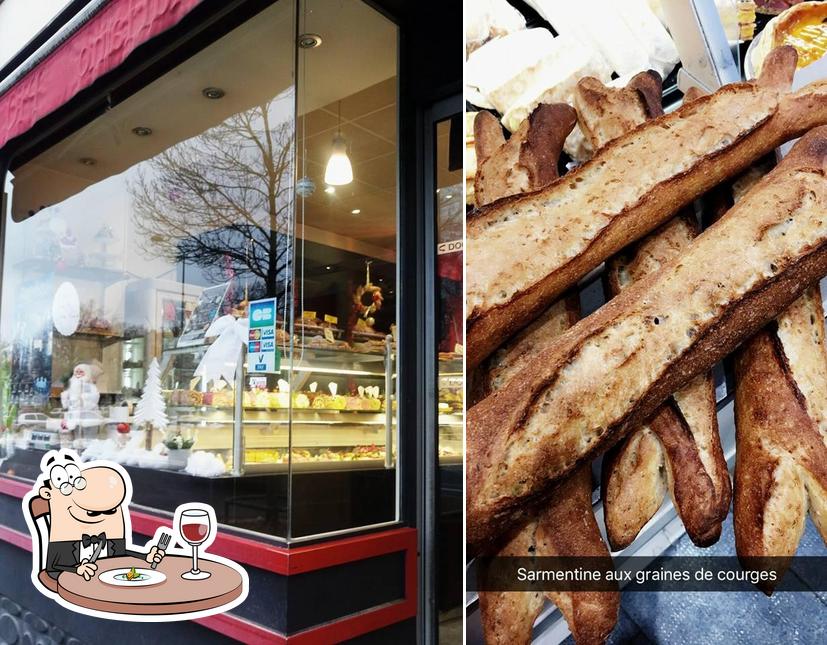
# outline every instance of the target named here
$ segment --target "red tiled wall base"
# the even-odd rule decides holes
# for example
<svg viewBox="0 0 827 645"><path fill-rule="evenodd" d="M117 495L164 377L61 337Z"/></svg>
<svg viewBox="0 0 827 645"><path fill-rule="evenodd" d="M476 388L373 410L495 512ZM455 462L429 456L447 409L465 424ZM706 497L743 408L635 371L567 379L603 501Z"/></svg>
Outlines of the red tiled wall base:
<svg viewBox="0 0 827 645"><path fill-rule="evenodd" d="M289 549L233 535L218 533L210 551L253 567L284 575L293 575L399 551L405 551L405 598L397 602L318 626L288 636L230 614L223 614L195 620L208 628L245 643L287 643L294 645L339 641L370 632L415 616L417 603L416 529L402 528L382 532ZM152 537L159 526L171 527L171 520L132 510L131 514L133 532ZM0 525L0 539L31 552L32 545L30 536ZM21 499L30 489L25 483L0 476L0 493Z"/></svg>

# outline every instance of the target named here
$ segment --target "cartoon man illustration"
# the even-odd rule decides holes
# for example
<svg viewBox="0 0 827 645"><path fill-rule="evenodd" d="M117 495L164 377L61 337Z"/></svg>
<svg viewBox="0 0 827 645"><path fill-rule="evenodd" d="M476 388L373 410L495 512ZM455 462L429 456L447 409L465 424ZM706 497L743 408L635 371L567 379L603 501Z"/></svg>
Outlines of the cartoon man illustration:
<svg viewBox="0 0 827 645"><path fill-rule="evenodd" d="M129 508L133 490L128 472L119 464L105 460L85 462L70 449L46 453L41 461L41 474L22 501L22 511L32 536L32 582L37 590L69 610L102 618L140 622L155 622L194 619L225 612L245 601L250 579L242 566L217 554L205 553L217 535L216 514L211 506L197 502L187 502L176 507L171 524L158 521L149 547L139 548L132 541L132 527ZM159 595L157 585L163 585L164 593Z"/></svg>
<svg viewBox="0 0 827 645"><path fill-rule="evenodd" d="M127 548L124 509L127 492L126 481L117 469L103 465L96 465L82 469L73 456L67 453L50 453L43 460L44 474L38 494L49 503L50 520L46 567L48 575L56 579L62 572L71 571L88 581L94 576L98 567L97 562L103 558L128 555L142 559L151 565L160 563L166 553L155 546L145 553Z"/></svg>

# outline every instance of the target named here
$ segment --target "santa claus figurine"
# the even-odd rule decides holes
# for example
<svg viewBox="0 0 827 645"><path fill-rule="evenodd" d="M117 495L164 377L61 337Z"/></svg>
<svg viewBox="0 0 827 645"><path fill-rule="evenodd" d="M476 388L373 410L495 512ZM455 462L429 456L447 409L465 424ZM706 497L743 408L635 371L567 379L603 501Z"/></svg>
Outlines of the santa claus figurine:
<svg viewBox="0 0 827 645"><path fill-rule="evenodd" d="M82 417L81 412L97 410L100 394L95 383L96 379L102 372L101 368L95 365L85 364L79 364L74 369L73 374L66 389L61 394L62 407L68 411L66 418L71 430L74 422Z"/></svg>

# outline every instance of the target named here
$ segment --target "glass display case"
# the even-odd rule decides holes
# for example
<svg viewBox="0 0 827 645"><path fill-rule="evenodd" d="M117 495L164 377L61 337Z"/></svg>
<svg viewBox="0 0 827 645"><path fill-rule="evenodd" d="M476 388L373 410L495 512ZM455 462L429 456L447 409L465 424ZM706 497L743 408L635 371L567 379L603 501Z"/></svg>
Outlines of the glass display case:
<svg viewBox="0 0 827 645"><path fill-rule="evenodd" d="M296 471L310 472L317 470L393 467L395 463L394 437L395 423L393 386L395 379L393 341L389 335L384 345L385 352L359 352L341 347L295 348L299 359L294 366L286 359L279 374L258 375L248 371L245 363L236 381L206 388L195 372L206 351L206 345L165 350L161 363L164 391L169 400L167 430L193 442L191 447L219 454L233 474ZM242 391L240 415L235 394ZM389 390L391 394L391 408L387 404Z"/></svg>

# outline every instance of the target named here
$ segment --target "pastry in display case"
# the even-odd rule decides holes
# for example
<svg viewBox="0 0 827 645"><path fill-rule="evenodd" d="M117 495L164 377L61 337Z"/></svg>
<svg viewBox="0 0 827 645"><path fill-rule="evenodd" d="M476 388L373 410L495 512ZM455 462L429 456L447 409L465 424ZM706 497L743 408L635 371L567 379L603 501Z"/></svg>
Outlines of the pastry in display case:
<svg viewBox="0 0 827 645"><path fill-rule="evenodd" d="M464 388L463 363L461 355L440 353L438 379L438 401L437 405L439 436L438 446L440 464L461 464L463 457L463 434Z"/></svg>
<svg viewBox="0 0 827 645"><path fill-rule="evenodd" d="M282 359L279 374L255 374L242 368L235 382L219 379L205 380L196 373L206 351L205 345L167 351L162 361L164 386L169 398L170 425L185 436L195 436L194 448L219 454L233 474L286 471L292 450L292 467L303 470L393 466L393 455L386 455L386 446L392 446L395 427L393 402L389 411L387 401L387 386L395 381L392 342L387 339L384 353L368 354L339 349L335 346L296 349L292 369L288 359ZM292 370L292 386L288 379Z"/></svg>

